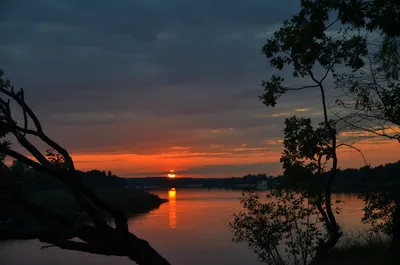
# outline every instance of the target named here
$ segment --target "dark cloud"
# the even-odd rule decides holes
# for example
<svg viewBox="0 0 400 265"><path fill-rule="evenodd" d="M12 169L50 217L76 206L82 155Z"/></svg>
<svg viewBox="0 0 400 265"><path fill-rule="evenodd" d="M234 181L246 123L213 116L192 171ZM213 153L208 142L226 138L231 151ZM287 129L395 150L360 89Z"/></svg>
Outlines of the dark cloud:
<svg viewBox="0 0 400 265"><path fill-rule="evenodd" d="M267 1L261 0L238 1L214 0L191 1L181 0L143 0L139 1L71 0L3 0L0 4L0 65L15 85L26 89L26 97L38 114L49 135L53 136L73 152L107 152L111 150L141 154L151 154L163 152L172 146L192 146L191 152L209 152L209 146L223 146L222 152L230 152L244 144L252 148L266 148L262 141L281 138L284 116L279 113L296 113L296 108L312 107L307 114L318 113L319 95L314 90L294 95L285 95L283 101L274 109L263 107L257 97L262 93L261 79L266 79L274 72L260 53L260 49L268 36L286 19L298 9L298 0ZM247 149L235 153L247 154Z"/></svg>
<svg viewBox="0 0 400 265"><path fill-rule="evenodd" d="M0 26L2 30L1 56L7 59L3 67L22 84L33 89L39 87L47 92L57 86L62 88L62 94L71 97L84 88L91 90L103 89L124 90L130 96L141 94L144 89L158 90L165 89L169 85L207 85L210 90L216 90L215 86L220 85L219 90L232 89L231 85L244 78L254 78L254 84L258 85L260 77L251 72L258 69L258 74L264 70L258 66L262 60L258 53L263 41L255 39L256 33L264 31L271 25L280 23L282 19L293 12L294 8L284 8L266 1L249 1L244 4L238 1L229 2L221 1L132 1L122 0L112 4L108 1L16 1L6 4L7 16ZM51 99L58 99L56 92L50 94ZM37 96L38 101L45 99ZM151 91L155 97L157 92Z"/></svg>

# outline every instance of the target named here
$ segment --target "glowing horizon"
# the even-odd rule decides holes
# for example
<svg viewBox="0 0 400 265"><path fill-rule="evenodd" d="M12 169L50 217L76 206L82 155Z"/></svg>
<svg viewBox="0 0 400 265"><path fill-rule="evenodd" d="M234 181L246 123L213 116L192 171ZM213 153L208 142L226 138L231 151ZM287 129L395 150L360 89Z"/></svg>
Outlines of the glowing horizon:
<svg viewBox="0 0 400 265"><path fill-rule="evenodd" d="M239 177L249 174L265 173L274 176L282 174L282 167L279 161L283 150L283 143L282 139L263 140L259 145L236 144L236 146L212 145L205 146L201 149L189 146L174 146L153 154L138 154L127 152L120 153L104 152L70 152L78 170L87 171L95 169L109 171L120 177L141 177L164 176L176 179L178 171L180 177ZM355 146L362 150L368 164L375 166L400 160L400 154L397 141L380 138L373 138L360 141ZM345 147L338 148L339 168L358 168L365 165L362 157L356 150ZM9 165L13 162L9 157L5 162Z"/></svg>
<svg viewBox="0 0 400 265"><path fill-rule="evenodd" d="M167 172L168 177L173 178L177 176L176 171L182 172L182 176L189 177L223 177L242 176L249 173L265 173L268 175L277 175L282 173L281 165L279 161L283 147L281 143L279 148L274 151L258 152L242 154L231 153L230 155L222 156L218 153L198 153L194 152L190 153L159 154L149 155L125 154L109 155L111 154L71 154L76 164L77 169L82 170L90 170L94 169L103 170L110 170L118 176L127 177L166 176L161 172ZM400 154L398 150L397 142L383 139L380 142L364 140L355 145L362 150L368 163L374 166L392 162L396 162L400 160ZM348 168L358 168L365 165L362 156L355 150L343 147L338 149L339 167L343 169ZM265 171L263 166L265 163Z"/></svg>

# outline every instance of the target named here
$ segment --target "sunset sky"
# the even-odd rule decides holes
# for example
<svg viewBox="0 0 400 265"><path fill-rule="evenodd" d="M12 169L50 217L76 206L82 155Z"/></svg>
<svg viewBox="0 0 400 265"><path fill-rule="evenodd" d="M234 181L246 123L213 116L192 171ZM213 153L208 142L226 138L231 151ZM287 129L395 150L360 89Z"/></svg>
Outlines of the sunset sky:
<svg viewBox="0 0 400 265"><path fill-rule="evenodd" d="M25 87L27 100L40 118L47 133L70 151L79 169L111 170L115 174L126 177L166 175L173 168L178 176L205 177L221 177L241 176L247 173L281 174L280 155L283 148L283 120L290 115L308 116L317 122L321 120L320 98L317 90L309 90L284 96L275 108L266 108L257 98L262 94L261 79L267 79L275 72L259 52L266 39L282 22L298 10L298 0L192 0L118 0L114 1L96 0L1 0L0 5L0 66L16 87ZM373 165L400 160L400 154L397 142L371 137L357 144L365 153L367 161ZM355 151L342 149L339 156L341 168L363 166L362 157ZM334 96L338 95L328 77L329 102L333 106ZM308 84L309 80L294 80L289 78L288 82L294 84Z"/></svg>

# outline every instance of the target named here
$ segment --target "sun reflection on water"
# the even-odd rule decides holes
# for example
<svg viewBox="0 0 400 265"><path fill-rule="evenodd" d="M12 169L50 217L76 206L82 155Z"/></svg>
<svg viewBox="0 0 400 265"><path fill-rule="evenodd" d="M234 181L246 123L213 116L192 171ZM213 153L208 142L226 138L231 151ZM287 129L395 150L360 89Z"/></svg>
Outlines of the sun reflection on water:
<svg viewBox="0 0 400 265"><path fill-rule="evenodd" d="M171 188L168 192L169 204L169 227L173 229L175 229L177 224L176 207L176 190L175 188Z"/></svg>

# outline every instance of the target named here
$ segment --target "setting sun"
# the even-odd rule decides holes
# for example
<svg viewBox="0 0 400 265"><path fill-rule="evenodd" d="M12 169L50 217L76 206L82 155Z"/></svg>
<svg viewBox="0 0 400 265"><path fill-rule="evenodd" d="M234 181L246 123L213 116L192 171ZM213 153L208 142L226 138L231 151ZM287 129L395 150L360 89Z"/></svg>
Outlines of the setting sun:
<svg viewBox="0 0 400 265"><path fill-rule="evenodd" d="M175 175L174 170L170 170L168 175L166 175L170 178L175 178L176 174Z"/></svg>

